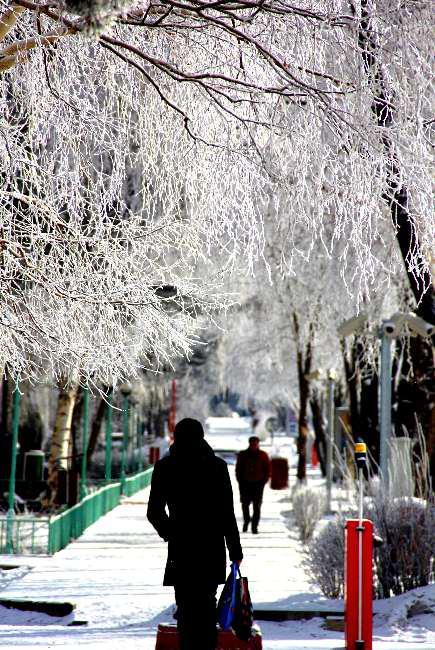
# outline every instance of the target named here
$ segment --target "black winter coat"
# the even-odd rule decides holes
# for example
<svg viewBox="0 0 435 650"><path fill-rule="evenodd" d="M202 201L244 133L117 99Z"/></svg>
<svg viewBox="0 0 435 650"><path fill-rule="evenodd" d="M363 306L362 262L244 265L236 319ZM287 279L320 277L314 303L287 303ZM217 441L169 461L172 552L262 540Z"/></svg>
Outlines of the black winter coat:
<svg viewBox="0 0 435 650"><path fill-rule="evenodd" d="M212 448L202 439L200 445L188 450L178 449L176 443L173 444L168 455L155 464L147 513L148 519L162 538L168 542L168 556L163 585L173 585L177 583L197 581L212 585L224 583L226 578L226 558L225 541L232 561L239 560L243 557L237 525L234 513L232 489L227 466L224 460L216 457Z"/></svg>

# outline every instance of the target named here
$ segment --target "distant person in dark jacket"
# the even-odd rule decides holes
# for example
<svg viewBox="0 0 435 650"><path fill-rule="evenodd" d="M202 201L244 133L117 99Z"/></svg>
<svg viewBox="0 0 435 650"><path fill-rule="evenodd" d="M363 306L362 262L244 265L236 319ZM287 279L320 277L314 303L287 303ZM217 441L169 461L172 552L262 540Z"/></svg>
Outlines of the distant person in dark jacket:
<svg viewBox="0 0 435 650"><path fill-rule="evenodd" d="M177 422L174 433L174 442L167 456L158 461L154 467L147 515L149 520L161 537L168 542L168 555L163 585L174 585L177 608L177 623L180 640L180 650L214 650L217 642L216 619L216 592L218 584L226 582L226 545L231 560L240 563L243 556L234 510L232 489L227 466L224 460L216 457L212 449L205 441L203 427L199 421L187 418Z"/></svg>
<svg viewBox="0 0 435 650"><path fill-rule="evenodd" d="M264 487L268 481L270 476L270 461L267 453L261 450L259 446L261 440L256 436L249 437L249 447L238 454L236 466L236 477L239 484L241 502L244 522L243 525L243 532L247 532L250 521L252 523L252 533L257 535L259 525ZM250 505L252 502L253 508L252 520L250 514Z"/></svg>

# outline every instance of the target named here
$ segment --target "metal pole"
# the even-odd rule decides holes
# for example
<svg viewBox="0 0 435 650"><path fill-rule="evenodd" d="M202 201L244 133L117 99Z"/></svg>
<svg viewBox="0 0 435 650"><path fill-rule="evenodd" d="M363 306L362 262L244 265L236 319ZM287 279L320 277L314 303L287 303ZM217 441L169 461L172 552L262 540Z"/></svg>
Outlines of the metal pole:
<svg viewBox="0 0 435 650"><path fill-rule="evenodd" d="M143 470L143 447L142 424L138 413L136 413L136 431L137 437L138 455L139 459L138 464L139 473Z"/></svg>
<svg viewBox="0 0 435 650"><path fill-rule="evenodd" d="M123 394L123 439L122 444L121 467L121 489L123 492L126 476L126 471L127 449L129 437L129 399L127 394Z"/></svg>
<svg viewBox="0 0 435 650"><path fill-rule="evenodd" d="M327 488L327 512L331 514L332 508L332 491L333 469L333 455L334 433L334 388L335 382L334 378L330 373L328 377L328 425L327 448L327 456L326 460L327 472L326 482Z"/></svg>
<svg viewBox="0 0 435 650"><path fill-rule="evenodd" d="M108 395L107 400L108 402L106 414L105 442L105 481L110 483L111 479L112 451L112 443L113 421L113 388L111 388Z"/></svg>
<svg viewBox="0 0 435 650"><path fill-rule="evenodd" d="M384 486L388 487L388 455L391 432L391 375L392 371L391 350L391 339L382 329L381 336L380 385L380 465L381 477L384 482Z"/></svg>
<svg viewBox="0 0 435 650"><path fill-rule="evenodd" d="M13 553L13 540L14 508L15 494L16 472L18 433L19 423L20 403L21 397L17 384L13 396L12 432L12 437L11 462L9 483L8 502L7 524L6 533L6 553L11 554Z"/></svg>
<svg viewBox="0 0 435 650"><path fill-rule="evenodd" d="M82 441L81 475L80 486L80 499L83 499L87 494L87 454L89 431L89 391L86 386L83 390L83 418Z"/></svg>

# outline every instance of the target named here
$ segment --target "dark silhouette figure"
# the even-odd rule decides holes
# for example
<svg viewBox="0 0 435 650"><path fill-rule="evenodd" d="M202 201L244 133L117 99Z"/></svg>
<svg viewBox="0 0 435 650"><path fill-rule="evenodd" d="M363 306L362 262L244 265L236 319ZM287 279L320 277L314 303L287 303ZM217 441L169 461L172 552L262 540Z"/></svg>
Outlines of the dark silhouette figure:
<svg viewBox="0 0 435 650"><path fill-rule="evenodd" d="M202 426L199 421L187 418L177 423L174 433L174 442L168 455L156 463L153 474L147 515L149 520L161 537L168 542L168 556L163 585L174 585L177 608L177 624L180 640L180 650L215 650L217 640L216 619L216 592L218 584L226 582L226 543L231 561L241 561L243 556L234 510L232 489L226 463L215 455L211 447L206 443Z"/></svg>
<svg viewBox="0 0 435 650"><path fill-rule="evenodd" d="M252 534L257 534L259 525L264 487L268 481L270 476L270 461L266 452L259 449L259 439L256 435L249 438L249 447L238 454L236 466L236 477L239 484L241 502L244 521L243 528L244 533L248 530L249 523L252 521ZM252 520L250 514L250 504L253 503L253 511Z"/></svg>

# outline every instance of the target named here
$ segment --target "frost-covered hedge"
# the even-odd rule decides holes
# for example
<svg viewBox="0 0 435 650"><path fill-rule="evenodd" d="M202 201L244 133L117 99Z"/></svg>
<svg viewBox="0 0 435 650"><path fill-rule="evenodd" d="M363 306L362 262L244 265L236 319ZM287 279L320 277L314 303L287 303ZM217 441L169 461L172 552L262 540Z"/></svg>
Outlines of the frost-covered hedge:
<svg viewBox="0 0 435 650"><path fill-rule="evenodd" d="M378 494L376 498L365 510L364 516L374 521L375 531L384 541L383 545L374 552L374 594L376 598L385 598L403 593L414 588L424 586L435 581L434 570L435 546L435 504L411 498L392 499ZM312 578L319 586L325 596L335 598L343 596L344 576L344 527L345 519L342 515L326 525L312 541L308 547L306 567Z"/></svg>
<svg viewBox="0 0 435 650"><path fill-rule="evenodd" d="M324 496L317 491L304 486L297 488L292 497L293 513L295 521L300 533L301 540L305 543L311 539L316 525L324 513L326 504Z"/></svg>

